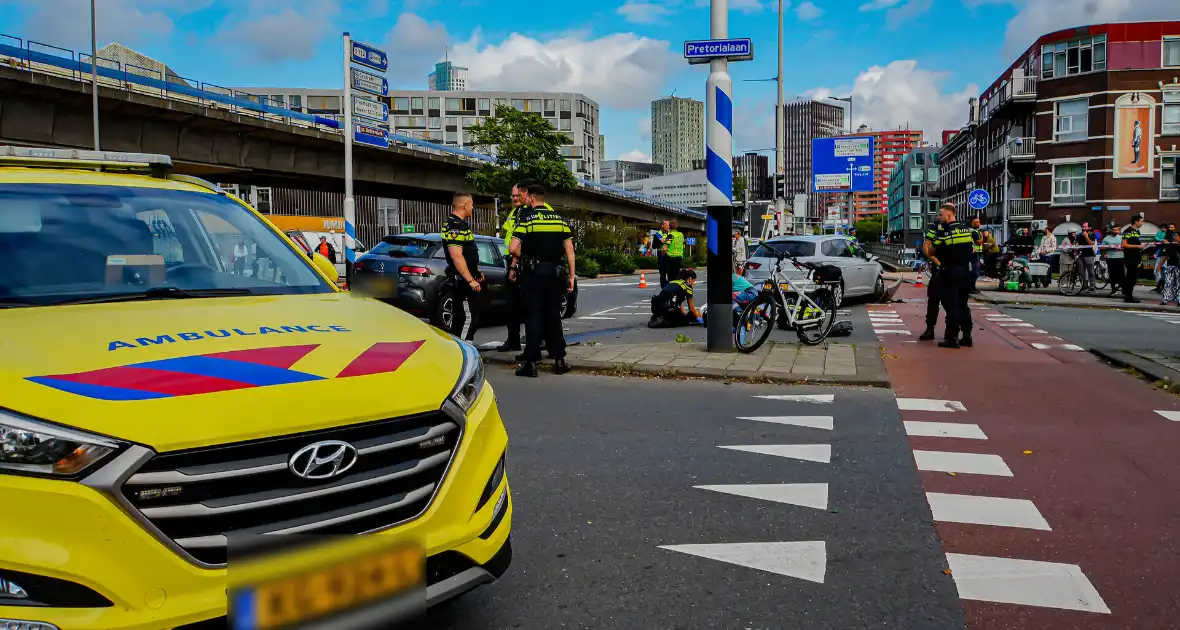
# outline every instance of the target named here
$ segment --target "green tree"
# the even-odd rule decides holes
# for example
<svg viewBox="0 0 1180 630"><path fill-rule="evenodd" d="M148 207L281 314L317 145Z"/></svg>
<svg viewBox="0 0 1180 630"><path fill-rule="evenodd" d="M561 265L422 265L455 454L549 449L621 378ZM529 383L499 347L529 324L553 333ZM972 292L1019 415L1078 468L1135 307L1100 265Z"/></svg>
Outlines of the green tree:
<svg viewBox="0 0 1180 630"><path fill-rule="evenodd" d="M857 240L862 243L869 242L877 242L884 230L885 224L885 214L877 214L860 219L855 222L856 234Z"/></svg>
<svg viewBox="0 0 1180 630"><path fill-rule="evenodd" d="M736 202L742 199L747 188L748 184L745 177L739 176L733 176L732 196L734 201Z"/></svg>
<svg viewBox="0 0 1180 630"><path fill-rule="evenodd" d="M487 194L506 193L520 179L531 179L551 190L571 190L577 183L560 151L560 147L569 143L567 135L554 129L546 119L535 113L525 113L507 105L496 105L495 115L482 123L468 128L472 136L471 145L477 150L490 154L494 148L496 162L486 163L467 176L477 191Z"/></svg>

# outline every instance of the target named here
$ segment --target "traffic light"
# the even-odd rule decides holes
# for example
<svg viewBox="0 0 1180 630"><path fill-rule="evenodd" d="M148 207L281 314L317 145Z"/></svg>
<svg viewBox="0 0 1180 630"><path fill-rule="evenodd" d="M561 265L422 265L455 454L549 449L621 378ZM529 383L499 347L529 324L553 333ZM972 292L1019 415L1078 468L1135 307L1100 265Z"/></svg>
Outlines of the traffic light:
<svg viewBox="0 0 1180 630"><path fill-rule="evenodd" d="M789 199L787 192L787 183L784 178L775 178L777 179L775 187L774 196L775 199L781 198L784 199Z"/></svg>

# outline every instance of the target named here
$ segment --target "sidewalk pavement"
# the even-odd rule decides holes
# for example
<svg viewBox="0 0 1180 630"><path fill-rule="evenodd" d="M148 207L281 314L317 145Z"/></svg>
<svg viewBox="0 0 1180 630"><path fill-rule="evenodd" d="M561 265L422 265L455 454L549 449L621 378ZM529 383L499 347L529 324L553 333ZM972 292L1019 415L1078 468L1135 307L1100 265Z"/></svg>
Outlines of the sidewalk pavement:
<svg viewBox="0 0 1180 630"><path fill-rule="evenodd" d="M835 343L811 347L790 343L767 343L749 356L738 352L708 353L703 343L674 343L664 342L620 345L591 343L567 348L567 362L575 369L599 371L625 371L633 373L702 377L717 379L763 380L890 387L879 346ZM482 353L489 362L516 363L512 354L486 351Z"/></svg>
<svg viewBox="0 0 1180 630"><path fill-rule="evenodd" d="M1119 367L1130 367L1142 373L1152 380L1165 382L1174 387L1180 384L1180 353L1170 352L1161 352L1146 350L1121 350L1101 348L1095 348L1090 350L1096 355Z"/></svg>

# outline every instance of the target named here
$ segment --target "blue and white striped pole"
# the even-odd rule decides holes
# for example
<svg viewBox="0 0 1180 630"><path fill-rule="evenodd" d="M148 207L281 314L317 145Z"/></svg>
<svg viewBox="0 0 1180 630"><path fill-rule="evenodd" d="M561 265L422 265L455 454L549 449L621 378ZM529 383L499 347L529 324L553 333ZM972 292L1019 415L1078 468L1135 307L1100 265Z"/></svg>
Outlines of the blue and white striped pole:
<svg viewBox="0 0 1180 630"><path fill-rule="evenodd" d="M708 244L707 265L708 278L707 295L708 310L714 315L708 319L707 350L711 352L730 352L733 348L732 295L732 272L733 266L731 241L733 184L732 161L732 80L728 72L728 61L724 56L710 60L710 72L706 85L706 168L707 240ZM711 39L723 39L727 37L727 0L711 0Z"/></svg>
<svg viewBox="0 0 1180 630"><path fill-rule="evenodd" d="M345 153L344 166L345 196L343 206L345 233L343 240L345 259L345 281L350 289L355 258L355 201L353 191L353 146L354 128L352 120L351 67L352 41L349 32L343 33L344 71L343 83L344 87L342 103L343 111L344 143Z"/></svg>

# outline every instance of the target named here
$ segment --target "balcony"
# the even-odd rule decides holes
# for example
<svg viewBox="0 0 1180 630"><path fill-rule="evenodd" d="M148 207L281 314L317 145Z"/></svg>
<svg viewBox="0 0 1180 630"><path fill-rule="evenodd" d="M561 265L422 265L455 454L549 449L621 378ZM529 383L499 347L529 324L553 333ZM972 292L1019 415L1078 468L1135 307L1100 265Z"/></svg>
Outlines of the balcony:
<svg viewBox="0 0 1180 630"><path fill-rule="evenodd" d="M988 164L992 165L1003 160L1006 154L1011 163L1031 163L1035 157L1035 151L1036 137L1023 137L1013 140L1006 144L996 148L988 152Z"/></svg>
<svg viewBox="0 0 1180 630"><path fill-rule="evenodd" d="M1175 187L1173 188L1165 188L1161 189L1160 199L1171 201L1180 200L1180 187Z"/></svg>
<svg viewBox="0 0 1180 630"><path fill-rule="evenodd" d="M1036 77L1029 77L1014 77L995 92L988 101L986 109L982 113L982 119L991 118L997 112L1010 104L1017 103L1035 103L1037 96L1036 86L1037 82Z"/></svg>
<svg viewBox="0 0 1180 630"><path fill-rule="evenodd" d="M1018 198L1016 199L1010 199L1008 203L1008 215L1010 220L1031 220L1034 215L1034 200L1030 198Z"/></svg>

